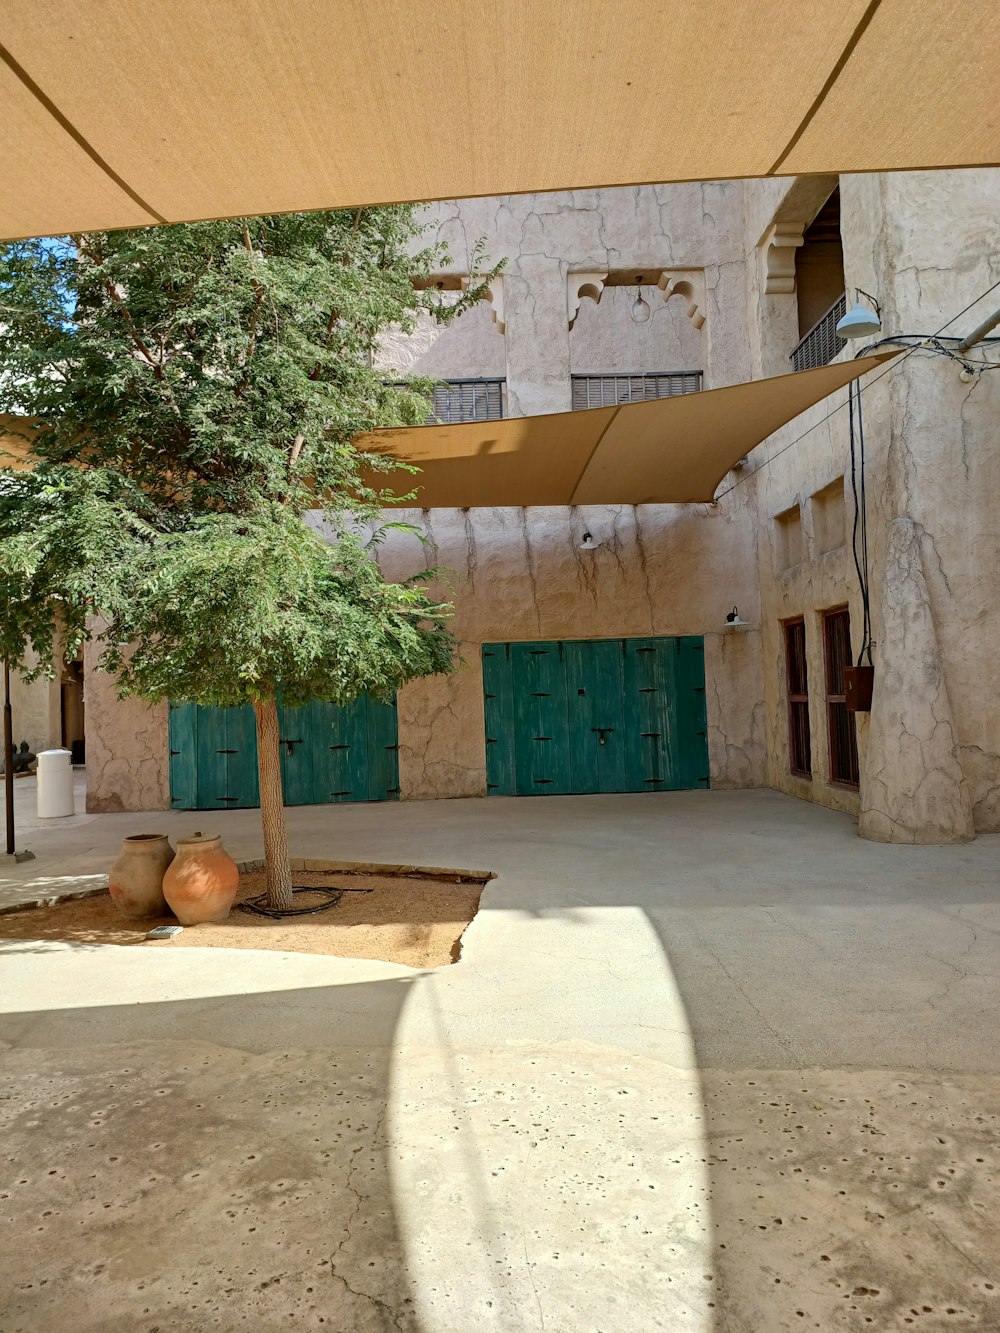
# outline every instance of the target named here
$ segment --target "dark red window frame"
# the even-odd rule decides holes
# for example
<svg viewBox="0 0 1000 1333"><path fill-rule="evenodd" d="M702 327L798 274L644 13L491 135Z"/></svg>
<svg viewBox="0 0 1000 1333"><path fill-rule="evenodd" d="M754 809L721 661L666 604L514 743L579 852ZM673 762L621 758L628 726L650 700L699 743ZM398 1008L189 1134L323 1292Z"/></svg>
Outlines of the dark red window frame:
<svg viewBox="0 0 1000 1333"><path fill-rule="evenodd" d="M855 714L847 710L844 689L844 668L852 663L849 608L843 606L823 612L823 626L826 703L831 784L857 790L859 786L859 767Z"/></svg>
<svg viewBox="0 0 1000 1333"><path fill-rule="evenodd" d="M804 618L798 617L783 622L786 673L789 749L789 770L793 776L812 778L808 690L808 675Z"/></svg>

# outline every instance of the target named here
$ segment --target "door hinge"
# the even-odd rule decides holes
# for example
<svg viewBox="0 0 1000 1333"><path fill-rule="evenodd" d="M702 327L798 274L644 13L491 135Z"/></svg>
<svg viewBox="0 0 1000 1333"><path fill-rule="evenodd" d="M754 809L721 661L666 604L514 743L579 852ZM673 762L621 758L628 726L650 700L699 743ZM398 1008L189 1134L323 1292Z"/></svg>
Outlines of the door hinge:
<svg viewBox="0 0 1000 1333"><path fill-rule="evenodd" d="M550 697L550 692L533 692L531 697Z"/></svg>
<svg viewBox="0 0 1000 1333"><path fill-rule="evenodd" d="M644 693L655 692L659 692L659 687L641 687L638 692Z"/></svg>
<svg viewBox="0 0 1000 1333"><path fill-rule="evenodd" d="M239 752L233 749L220 749L215 752L221 754L235 754Z"/></svg>
<svg viewBox="0 0 1000 1333"><path fill-rule="evenodd" d="M182 752L178 750L170 750L169 752L170 756L176 756L181 754Z"/></svg>
<svg viewBox="0 0 1000 1333"><path fill-rule="evenodd" d="M234 802L238 800L238 798L233 796L220 796L215 799L221 802Z"/></svg>
<svg viewBox="0 0 1000 1333"><path fill-rule="evenodd" d="M533 782L537 784L546 784L551 783L555 780L549 779L533 779Z"/></svg>
<svg viewBox="0 0 1000 1333"><path fill-rule="evenodd" d="M332 745L329 748L334 751L339 750L346 750L352 747L348 744L338 744Z"/></svg>
<svg viewBox="0 0 1000 1333"><path fill-rule="evenodd" d="M400 794L400 787L391 787L386 789L386 794Z"/></svg>
<svg viewBox="0 0 1000 1333"><path fill-rule="evenodd" d="M641 737L648 738L659 738L661 733L640 733Z"/></svg>
<svg viewBox="0 0 1000 1333"><path fill-rule="evenodd" d="M333 792L329 793L331 797L349 796L352 794L352 790L341 791Z"/></svg>
<svg viewBox="0 0 1000 1333"><path fill-rule="evenodd" d="M694 687L693 692L705 694L706 690L705 685L700 687Z"/></svg>
<svg viewBox="0 0 1000 1333"><path fill-rule="evenodd" d="M549 741L554 738L547 736L536 736L531 739L537 741Z"/></svg>

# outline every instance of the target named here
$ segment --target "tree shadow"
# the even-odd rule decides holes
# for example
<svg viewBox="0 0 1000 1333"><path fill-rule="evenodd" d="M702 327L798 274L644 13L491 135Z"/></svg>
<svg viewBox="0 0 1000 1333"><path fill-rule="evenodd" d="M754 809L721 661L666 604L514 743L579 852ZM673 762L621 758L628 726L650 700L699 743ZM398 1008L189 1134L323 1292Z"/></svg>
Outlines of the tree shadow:
<svg viewBox="0 0 1000 1333"><path fill-rule="evenodd" d="M4 1326L14 1328L278 1328L292 1321L333 1330L419 1330L392 1198L386 1121L391 1042L411 981L394 979L166 1001L55 1008L5 1015L8 1181L0 1206L21 1238L8 1257Z"/></svg>

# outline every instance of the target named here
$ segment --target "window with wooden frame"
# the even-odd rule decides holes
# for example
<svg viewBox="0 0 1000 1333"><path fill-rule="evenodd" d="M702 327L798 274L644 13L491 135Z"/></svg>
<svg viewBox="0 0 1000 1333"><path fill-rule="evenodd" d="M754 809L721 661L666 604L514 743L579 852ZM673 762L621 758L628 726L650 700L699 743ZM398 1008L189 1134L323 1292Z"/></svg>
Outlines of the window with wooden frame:
<svg viewBox="0 0 1000 1333"><path fill-rule="evenodd" d="M831 783L856 789L859 785L859 764L857 747L855 714L847 709L845 699L844 668L852 662L849 609L842 607L823 613L826 701L829 746Z"/></svg>
<svg viewBox="0 0 1000 1333"><path fill-rule="evenodd" d="M811 779L811 748L808 699L808 678L804 620L799 618L783 622L785 645L789 743L789 766L791 774Z"/></svg>

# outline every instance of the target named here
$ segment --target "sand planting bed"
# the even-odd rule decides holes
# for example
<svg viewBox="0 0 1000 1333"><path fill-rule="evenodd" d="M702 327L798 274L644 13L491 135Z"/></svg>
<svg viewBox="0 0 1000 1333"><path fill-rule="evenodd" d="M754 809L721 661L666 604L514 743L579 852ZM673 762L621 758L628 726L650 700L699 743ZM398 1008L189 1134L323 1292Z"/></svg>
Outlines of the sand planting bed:
<svg viewBox="0 0 1000 1333"><path fill-rule="evenodd" d="M174 917L135 922L123 920L108 893L0 914L0 939L54 940L80 946L107 944L148 948L218 947L278 950L387 961L418 968L433 967L458 961L462 934L475 915L487 876L451 875L421 876L419 871L388 873L294 870L295 886L343 889L342 898L331 908L316 914L273 920L235 908L224 923L186 927L169 940L147 941L144 935L155 925L173 923ZM237 901L260 894L266 886L262 872L243 872ZM296 908L326 899L301 894L295 896Z"/></svg>

